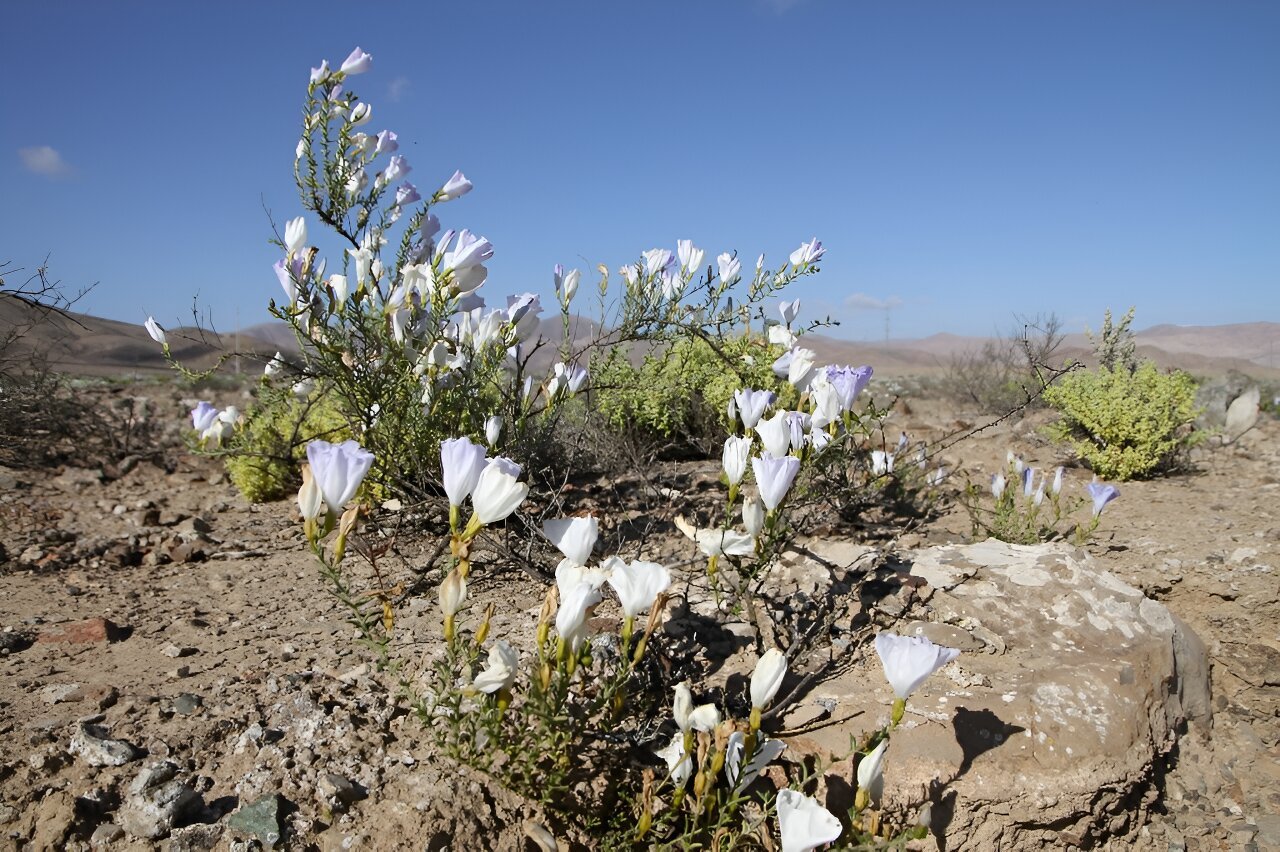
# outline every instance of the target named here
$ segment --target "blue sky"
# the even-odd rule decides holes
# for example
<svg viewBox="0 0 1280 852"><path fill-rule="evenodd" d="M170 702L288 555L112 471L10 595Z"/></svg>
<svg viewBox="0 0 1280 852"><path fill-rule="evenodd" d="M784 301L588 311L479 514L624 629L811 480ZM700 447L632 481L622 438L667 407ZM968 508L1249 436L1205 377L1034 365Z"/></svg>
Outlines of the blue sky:
<svg viewBox="0 0 1280 852"><path fill-rule="evenodd" d="M762 251L772 265L813 235L829 249L820 274L795 287L807 317L830 313L846 338L883 338L887 313L893 337L1007 330L1015 313L1057 312L1071 330L1098 324L1103 310L1138 305L1137 326L1280 320L1280 4L1256 2L869 3L846 0L684 0L680 2L263 3L51 2L0 8L8 68L0 129L0 259L31 269L43 262L70 288L99 282L81 308L114 319L178 324L197 301L223 331L267 320L266 301L278 295L266 207L279 223L300 213L290 171L309 68L325 58L338 64L356 44L374 55L374 67L349 85L375 108L371 129L394 129L419 187L433 190L458 167L476 183L471 195L438 208L446 227L469 227L496 244L486 294L539 291L550 304L552 265L617 268L650 248L690 237L710 255L736 249L748 264Z"/></svg>

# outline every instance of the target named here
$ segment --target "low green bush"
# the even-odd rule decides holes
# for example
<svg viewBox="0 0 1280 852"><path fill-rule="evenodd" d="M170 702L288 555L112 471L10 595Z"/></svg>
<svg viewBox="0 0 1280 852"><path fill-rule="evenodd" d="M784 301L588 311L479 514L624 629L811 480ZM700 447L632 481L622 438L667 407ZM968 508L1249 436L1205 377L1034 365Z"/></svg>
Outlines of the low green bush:
<svg viewBox="0 0 1280 852"><path fill-rule="evenodd" d="M641 437L682 443L705 450L723 441L727 433L725 426L729 401L735 391L743 387L774 391L781 407L793 406L797 399L795 388L775 375L771 366L784 349L748 335L734 335L717 340L714 346L702 337L682 337L646 356L639 368L632 364L616 349L595 360L592 365L596 394L597 412L612 429Z"/></svg>
<svg viewBox="0 0 1280 852"><path fill-rule="evenodd" d="M238 430L231 442L225 464L230 480L248 500L258 502L282 498L297 490L300 480L300 465L306 458L306 443L317 438L336 443L353 437L334 397L315 393L305 398L299 398L287 389L272 388L264 383L242 429Z"/></svg>
<svg viewBox="0 0 1280 852"><path fill-rule="evenodd" d="M1065 376L1045 391L1044 399L1061 413L1061 419L1047 428L1054 439L1067 441L1101 478L1121 480L1148 477L1176 468L1184 459L1186 452L1205 436L1192 425L1199 411L1195 407L1196 381L1183 371L1162 372L1153 362L1144 361L1131 371L1121 365L1076 371Z"/></svg>

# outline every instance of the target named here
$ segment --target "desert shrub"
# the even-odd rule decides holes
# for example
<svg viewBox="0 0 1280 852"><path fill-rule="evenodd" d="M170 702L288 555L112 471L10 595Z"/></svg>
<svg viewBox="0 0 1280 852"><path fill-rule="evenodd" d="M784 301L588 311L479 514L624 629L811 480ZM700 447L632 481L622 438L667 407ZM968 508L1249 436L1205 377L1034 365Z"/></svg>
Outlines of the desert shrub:
<svg viewBox="0 0 1280 852"><path fill-rule="evenodd" d="M300 463L305 460L306 444L316 438L336 442L352 437L346 421L330 396L317 392L301 397L291 391L268 386L257 394L256 403L229 443L225 463L231 481L248 500L257 501L280 499L298 488Z"/></svg>
<svg viewBox="0 0 1280 852"><path fill-rule="evenodd" d="M1019 407L1040 404L1042 391L1056 370L1052 365L1063 337L1061 320L1054 314L1031 317L1016 316L1019 326L1011 334L987 341L977 350L962 352L952 357L948 363L943 381L946 394L953 400L987 413L1004 413Z"/></svg>
<svg viewBox="0 0 1280 852"><path fill-rule="evenodd" d="M69 295L60 282L50 278L47 262L29 275L7 263L0 263L0 464L23 467L69 463L91 466L116 463L131 455L143 455L155 452L153 411L145 397L131 395L122 388L110 388L73 381L56 370L51 360L54 350L68 346L79 323L69 310L88 290Z"/></svg>
<svg viewBox="0 0 1280 852"><path fill-rule="evenodd" d="M746 387L774 391L784 403L796 401L795 389L774 374L771 366L783 349L756 336L736 335L715 342L701 337L684 337L647 355L639 367L632 365L619 347L604 353L591 364L597 413L616 431L693 447L705 452L724 440L726 412L734 391Z"/></svg>
<svg viewBox="0 0 1280 852"><path fill-rule="evenodd" d="M1118 322L1113 322L1110 310L1104 311L1104 319L1101 329L1096 335L1090 330L1086 329L1086 334L1093 345L1095 354L1101 367L1109 370L1122 369L1131 373L1137 369L1138 363L1136 356L1136 340L1131 330L1131 326L1135 313L1135 307L1131 307Z"/></svg>
<svg viewBox="0 0 1280 852"><path fill-rule="evenodd" d="M1145 361L1131 371L1121 366L1079 370L1063 377L1045 392L1046 401L1061 413L1061 419L1047 427L1053 439L1067 441L1092 470L1104 478L1123 480L1154 475L1177 467L1185 459L1185 453L1203 439L1205 433L1194 430L1196 382L1189 374L1179 371L1162 372L1153 362Z"/></svg>

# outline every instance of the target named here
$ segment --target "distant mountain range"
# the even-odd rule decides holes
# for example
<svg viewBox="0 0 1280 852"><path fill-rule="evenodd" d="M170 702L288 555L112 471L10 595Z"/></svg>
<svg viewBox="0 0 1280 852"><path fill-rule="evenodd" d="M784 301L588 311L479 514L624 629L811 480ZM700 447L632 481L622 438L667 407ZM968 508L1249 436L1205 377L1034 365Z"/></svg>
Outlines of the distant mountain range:
<svg viewBox="0 0 1280 852"><path fill-rule="evenodd" d="M36 352L64 372L89 375L142 374L168 370L159 349L140 324L130 324L79 313L38 314L26 303L0 292L0 344L17 331L22 335L0 354L0 362ZM1234 369L1263 378L1280 378L1280 322L1258 322L1215 326L1157 326L1137 332L1138 352L1164 366L1180 367L1198 375L1216 375ZM867 342L848 341L820 335L805 335L803 344L817 353L819 363L872 364L880 375L939 372L957 355L979 351L988 339L940 333L925 338ZM203 368L215 363L221 352L241 353L228 366L256 373L276 351L297 352L299 346L287 326L276 321L221 335L194 328L175 328L167 331L174 356L191 367ZM545 346L536 362L549 363L555 356L563 332L559 316L542 320L540 334L553 345ZM1056 357L1089 360L1091 346L1083 334L1066 335ZM576 318L571 324L571 336L576 349L600 334L598 324Z"/></svg>

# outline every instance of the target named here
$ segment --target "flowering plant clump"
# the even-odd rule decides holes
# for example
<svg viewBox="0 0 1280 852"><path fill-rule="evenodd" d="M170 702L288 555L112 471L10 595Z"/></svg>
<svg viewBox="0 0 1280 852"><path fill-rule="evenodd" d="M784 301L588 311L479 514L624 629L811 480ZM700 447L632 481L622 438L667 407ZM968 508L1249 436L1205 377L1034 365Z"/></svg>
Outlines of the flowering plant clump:
<svg viewBox="0 0 1280 852"><path fill-rule="evenodd" d="M970 516L975 537L994 537L1010 543L1029 544L1072 538L1080 545L1087 541L1098 528L1104 506L1120 494L1115 487L1095 480L1084 485L1088 496L1069 497L1063 490L1069 487L1063 467L1059 466L1051 472L1027 465L1022 458L1008 451L1005 469L992 475L987 486L969 482L960 498ZM1089 521L1077 520L1081 508L1091 505ZM990 507L985 506L989 497Z"/></svg>
<svg viewBox="0 0 1280 852"><path fill-rule="evenodd" d="M274 429L286 436L272 462L300 470L297 507L308 548L354 627L444 752L545 803L563 826L585 825L602 848L816 848L843 839L873 849L923 836L927 818L907 828L884 817L879 802L888 745L913 691L958 651L883 633L875 643L895 695L887 724L865 736L857 749L856 799L846 824L803 790L813 770L767 784L762 776L787 748L770 721L805 642L757 641L758 658L744 694L734 696L671 677L660 631L676 579L671 567L600 543L601 519L593 513L533 520L533 501L550 502L531 472L538 441L617 361L593 361L568 332L581 273L556 267L553 277L565 337L549 370L534 370L532 357L542 346L539 297L525 292L492 309L481 295L494 245L468 229L446 231L433 209L473 190L459 171L425 194L405 178L412 171L392 130L372 131L373 109L347 88L350 78L370 70L373 58L358 48L335 70L325 62L311 72L294 169L305 214L285 222L275 272L283 295L269 309L297 334L301 353L292 364L279 354L268 363L248 417L203 401L190 414L200 448L244 455ZM893 448L871 440L887 413L861 401L873 374L870 366L821 365L803 342L799 299L780 302L776 321L766 319L763 304L800 277L815 273L826 249L812 238L773 270L760 257L747 277L735 253L708 257L689 240L643 252L639 261L621 268L616 291L602 267L598 292L613 308L592 347L654 341L668 359L709 353L725 365L718 385L689 388L709 410L726 495L709 518L674 519L702 558L718 612L751 606L817 490L881 488L913 478L936 488L946 471L931 471L923 447L906 466L907 436ZM494 603L478 613L470 605L477 571L485 572L499 528L510 540L529 530L560 554L528 642L504 631ZM440 545L409 581L383 564L393 545L367 506L388 492L436 504ZM424 588L433 582L441 633L426 656L405 654L400 607ZM605 778L607 808L583 802L579 782L588 772ZM318 223L341 251L330 267L313 237ZM1093 492L1096 517L1115 491L1099 485ZM169 356L166 332L150 320L148 330ZM593 616L602 605L619 613L615 624ZM352 568L352 553L369 567Z"/></svg>

